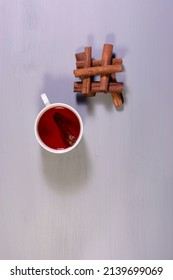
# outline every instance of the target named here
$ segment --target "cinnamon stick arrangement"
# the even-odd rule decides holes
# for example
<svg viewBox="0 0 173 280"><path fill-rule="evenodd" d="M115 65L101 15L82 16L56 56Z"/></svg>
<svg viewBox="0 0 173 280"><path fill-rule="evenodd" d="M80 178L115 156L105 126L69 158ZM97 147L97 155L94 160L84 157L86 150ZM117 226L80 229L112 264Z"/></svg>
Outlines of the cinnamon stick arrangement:
<svg viewBox="0 0 173 280"><path fill-rule="evenodd" d="M75 54L76 60L76 68L73 72L75 77L82 80L79 82L74 82L74 92L80 92L86 96L95 96L96 93L111 93L112 98L115 106L116 107L122 106L123 102L123 97L122 93L124 88L123 83L117 82L115 75L116 72L123 72L122 62L123 62L121 58L113 58L113 45L109 44L104 44L102 54L102 60L96 60L92 59L92 51L91 47L85 47L85 51L80 53ZM100 75L100 81L94 81L94 75Z"/></svg>

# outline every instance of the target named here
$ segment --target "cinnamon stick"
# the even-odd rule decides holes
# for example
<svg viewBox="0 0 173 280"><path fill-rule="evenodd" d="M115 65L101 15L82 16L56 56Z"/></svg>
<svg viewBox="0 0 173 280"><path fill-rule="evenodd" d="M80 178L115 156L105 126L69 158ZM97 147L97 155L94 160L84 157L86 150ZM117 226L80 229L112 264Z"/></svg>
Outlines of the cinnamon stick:
<svg viewBox="0 0 173 280"><path fill-rule="evenodd" d="M75 54L76 60L77 61L85 61L85 52L83 52Z"/></svg>
<svg viewBox="0 0 173 280"><path fill-rule="evenodd" d="M122 72L122 70L123 70L121 65L108 65L106 66L89 67L88 68L78 69L74 70L73 72L76 78L77 77L83 77L92 76L96 75L109 74L117 72Z"/></svg>
<svg viewBox="0 0 173 280"><path fill-rule="evenodd" d="M122 91L120 92L111 92L112 99L115 107L117 107L122 106L124 102L123 98ZM110 80L114 82L118 82L117 81L114 74L111 74Z"/></svg>
<svg viewBox="0 0 173 280"><path fill-rule="evenodd" d="M123 61L121 58L112 58L112 60L110 64L115 65L121 65ZM92 67L101 66L102 64L102 60L93 60L91 61L91 65ZM83 68L84 66L85 61L83 60L78 61L80 60L76 61L76 68L79 69Z"/></svg>
<svg viewBox="0 0 173 280"><path fill-rule="evenodd" d="M111 93L111 94L113 101L115 107L119 107L123 105L123 98L122 93L114 92Z"/></svg>
<svg viewBox="0 0 173 280"><path fill-rule="evenodd" d="M107 92L111 92L109 93L116 92L121 93L123 89L123 83L109 82L109 84ZM91 83L91 87L90 92L92 93L101 92L105 92L102 90L100 90L100 82L96 81ZM75 82L74 85L74 92L81 92L82 90L82 82Z"/></svg>
<svg viewBox="0 0 173 280"><path fill-rule="evenodd" d="M82 94L87 94L87 96L90 92L91 81L91 77L84 77L82 85ZM90 67L91 65L91 47L85 47L85 59L84 68Z"/></svg>
<svg viewBox="0 0 173 280"><path fill-rule="evenodd" d="M109 44L104 44L102 55L102 66L110 65L112 58L113 45ZM103 74L102 76L101 74L100 83L100 90L106 93L108 91L109 75L105 74Z"/></svg>
<svg viewBox="0 0 173 280"><path fill-rule="evenodd" d="M63 136L63 140L65 144L72 146L76 142L76 138L75 137L72 133L68 128L66 125L62 115L60 113L56 112L53 117L54 120L58 126L61 131Z"/></svg>

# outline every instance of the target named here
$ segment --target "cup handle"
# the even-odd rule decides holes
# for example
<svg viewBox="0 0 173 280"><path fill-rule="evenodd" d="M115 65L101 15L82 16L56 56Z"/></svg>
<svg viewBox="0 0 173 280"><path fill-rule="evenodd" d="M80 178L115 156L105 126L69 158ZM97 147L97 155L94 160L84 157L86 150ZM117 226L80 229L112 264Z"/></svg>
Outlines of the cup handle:
<svg viewBox="0 0 173 280"><path fill-rule="evenodd" d="M45 106L49 106L50 104L49 100L46 94L44 93L42 94L41 95L42 100L45 105Z"/></svg>

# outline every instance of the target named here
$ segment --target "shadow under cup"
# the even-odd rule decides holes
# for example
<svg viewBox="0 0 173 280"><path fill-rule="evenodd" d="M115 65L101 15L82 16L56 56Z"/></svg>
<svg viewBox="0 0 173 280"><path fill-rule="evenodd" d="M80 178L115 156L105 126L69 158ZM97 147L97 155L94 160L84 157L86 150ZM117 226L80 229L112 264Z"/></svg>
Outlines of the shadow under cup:
<svg viewBox="0 0 173 280"><path fill-rule="evenodd" d="M35 135L37 140L41 146L45 149L50 152L59 154L61 153L65 153L72 150L77 146L81 139L83 134L83 125L81 117L75 109L68 105L63 103L55 103L47 106L39 113L36 119L35 124Z"/></svg>

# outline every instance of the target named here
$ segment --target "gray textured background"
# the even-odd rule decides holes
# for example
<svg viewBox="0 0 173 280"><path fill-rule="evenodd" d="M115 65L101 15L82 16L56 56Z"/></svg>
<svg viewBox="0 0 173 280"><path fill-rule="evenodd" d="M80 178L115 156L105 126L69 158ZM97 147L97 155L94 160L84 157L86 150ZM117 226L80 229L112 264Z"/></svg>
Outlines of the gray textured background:
<svg viewBox="0 0 173 280"><path fill-rule="evenodd" d="M173 1L145 0L101 0L75 1L45 0L30 1L24 0L0 0L0 95L1 99L0 122L0 259L173 259L173 253L173 118L173 94L172 90L173 72ZM123 58L125 71L117 76L118 81L124 81L126 88L124 93L125 99L124 109L117 111L113 106L110 96L101 94L89 99L87 103L78 104L73 89L75 59L74 54L90 44L93 48L93 57L101 59L102 47L105 42L113 44L116 55ZM84 138L76 149L68 154L57 156L42 150L36 142L33 129L36 116L43 107L40 95L43 91L47 93L51 102L64 102L75 107L81 115L84 123Z"/></svg>

